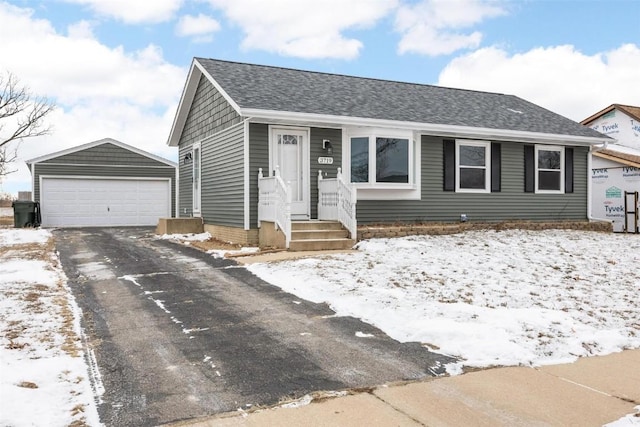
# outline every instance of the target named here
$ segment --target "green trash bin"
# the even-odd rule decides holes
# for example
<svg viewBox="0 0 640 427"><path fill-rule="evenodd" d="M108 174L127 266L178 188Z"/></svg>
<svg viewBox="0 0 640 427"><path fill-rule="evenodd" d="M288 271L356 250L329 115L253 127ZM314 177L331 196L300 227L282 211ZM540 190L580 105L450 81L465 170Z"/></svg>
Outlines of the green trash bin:
<svg viewBox="0 0 640 427"><path fill-rule="evenodd" d="M36 227L40 225L40 214L39 205L37 202L27 201L14 201L12 205L14 212L14 228Z"/></svg>

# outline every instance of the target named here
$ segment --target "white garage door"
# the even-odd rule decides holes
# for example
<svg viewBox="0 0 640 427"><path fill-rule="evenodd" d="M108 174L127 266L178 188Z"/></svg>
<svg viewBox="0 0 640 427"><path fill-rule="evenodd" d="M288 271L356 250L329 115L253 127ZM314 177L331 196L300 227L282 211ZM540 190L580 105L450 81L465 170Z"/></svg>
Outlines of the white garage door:
<svg viewBox="0 0 640 427"><path fill-rule="evenodd" d="M170 185L168 180L91 179L59 178L42 178L41 191L41 203L42 225L50 227L114 226L156 225L159 217L170 217Z"/></svg>

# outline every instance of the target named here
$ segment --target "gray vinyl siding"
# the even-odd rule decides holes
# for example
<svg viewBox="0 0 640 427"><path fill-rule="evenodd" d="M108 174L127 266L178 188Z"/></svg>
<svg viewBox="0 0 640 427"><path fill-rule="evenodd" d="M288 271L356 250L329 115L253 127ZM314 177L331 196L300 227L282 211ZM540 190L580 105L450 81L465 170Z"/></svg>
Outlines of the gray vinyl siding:
<svg viewBox="0 0 640 427"><path fill-rule="evenodd" d="M235 227L244 227L244 124L239 124L221 132L202 142L202 180L201 195L202 213L205 223Z"/></svg>
<svg viewBox="0 0 640 427"><path fill-rule="evenodd" d="M199 83L179 141L179 183L180 188L179 195L179 216L186 217L192 216L193 199L192 182L192 171L193 163L184 161L185 155L190 152L194 143L202 142L202 153L210 149L207 145L213 142L209 138L226 129L241 122L242 118L238 114L206 77L202 76ZM209 168L216 168L216 165L206 163L203 155L202 168L203 172ZM215 218L208 218L203 211L204 221L217 223ZM203 191L201 200L203 209L207 201Z"/></svg>
<svg viewBox="0 0 640 427"><path fill-rule="evenodd" d="M47 176L81 177L104 178L166 178L170 179L171 193L171 213L175 212L176 189L175 176L175 168L165 165L162 167L144 167L134 166L114 167L95 165L60 164L60 157L50 161L56 164L38 163L34 164L33 170L34 182L34 200L39 202L41 200L40 193L40 176Z"/></svg>
<svg viewBox="0 0 640 427"><path fill-rule="evenodd" d="M342 152L342 129L315 128L311 128L310 141L310 158L311 210L311 218L317 218L318 190L318 171L322 170L324 178L336 178L337 170L341 166ZM322 143L323 139L327 139L331 141L333 153L332 156L328 156L326 150L322 150ZM318 163L318 157L333 157L333 164L327 165Z"/></svg>
<svg viewBox="0 0 640 427"><path fill-rule="evenodd" d="M97 146L43 161L39 164L58 164L95 165L141 166L148 167L161 167L166 168L170 166L156 160L131 151L110 143L105 143Z"/></svg>
<svg viewBox="0 0 640 427"><path fill-rule="evenodd" d="M249 148L250 152L249 156L250 196L250 228L254 229L257 228L258 187L258 176L259 168L262 168L264 176L268 176L269 172L269 138L268 125L264 124L257 124L253 123L249 125Z"/></svg>
<svg viewBox="0 0 640 427"><path fill-rule="evenodd" d="M342 133L341 129L318 128L310 128L310 166L309 170L311 218L317 218L318 188L318 173L320 169L327 178L335 178L338 168L341 164L341 145ZM262 168L265 176L269 176L269 125L252 123L249 130L250 152L250 228L257 228L258 183L257 185L259 167ZM334 163L330 165L324 165L318 164L318 157L328 157L326 151L322 149L322 142L325 138L332 142Z"/></svg>
<svg viewBox="0 0 640 427"><path fill-rule="evenodd" d="M537 194L524 192L524 144L516 142L502 142L501 177L502 191L493 193L460 193L443 191L443 137L422 136L421 167L422 171L421 200L367 201L358 201L357 208L358 224L388 222L441 221L445 222L458 221L461 214L466 214L471 221L540 220L583 220L587 218L587 165L588 147L574 147L574 192L565 194Z"/></svg>

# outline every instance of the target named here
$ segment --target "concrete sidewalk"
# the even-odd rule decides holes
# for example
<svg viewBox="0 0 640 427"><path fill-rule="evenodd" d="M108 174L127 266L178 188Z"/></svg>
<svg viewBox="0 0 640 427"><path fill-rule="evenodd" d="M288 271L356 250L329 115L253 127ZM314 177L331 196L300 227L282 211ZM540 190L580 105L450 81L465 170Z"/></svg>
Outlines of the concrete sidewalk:
<svg viewBox="0 0 640 427"><path fill-rule="evenodd" d="M340 397L326 399L291 408L279 407L247 413L238 412L220 415L210 418L178 423L172 426L211 427L244 426L532 426L544 425L565 426L598 426L615 421L626 415L636 413L635 407L640 405L640 350L632 350L601 357L583 358L574 363L536 368L516 367L489 369L452 377L441 378L403 385L381 386L369 392L362 392ZM633 418L633 425L640 425L640 418Z"/></svg>

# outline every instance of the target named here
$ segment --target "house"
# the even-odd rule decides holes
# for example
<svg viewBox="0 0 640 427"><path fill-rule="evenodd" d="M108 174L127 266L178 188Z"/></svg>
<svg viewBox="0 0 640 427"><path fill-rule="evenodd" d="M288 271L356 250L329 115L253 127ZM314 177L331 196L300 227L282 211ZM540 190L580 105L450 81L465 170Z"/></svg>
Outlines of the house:
<svg viewBox="0 0 640 427"><path fill-rule="evenodd" d="M32 175L33 200L40 203L43 227L125 226L141 226L156 225L159 218L175 215L176 193L176 164L170 161L113 139L106 138L26 161Z"/></svg>
<svg viewBox="0 0 640 427"><path fill-rule="evenodd" d="M307 232L295 229L312 227L320 220L338 220L354 239L357 224L425 222L532 220L587 220L587 168L590 146L610 140L598 132L515 96L233 62L196 58L192 62L167 144L179 148L179 216L201 216L206 230L219 239L243 243L272 244L292 248Z"/></svg>
<svg viewBox="0 0 640 427"><path fill-rule="evenodd" d="M592 184L591 213L593 217L612 221L614 231L623 232L640 233L640 223L639 219L640 201L640 107L617 104L613 104L585 119L581 123L615 139L612 143L606 144L593 148L591 162L591 175L590 179Z"/></svg>

